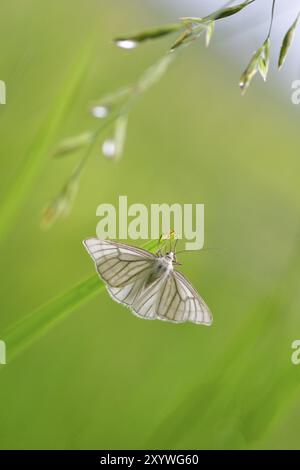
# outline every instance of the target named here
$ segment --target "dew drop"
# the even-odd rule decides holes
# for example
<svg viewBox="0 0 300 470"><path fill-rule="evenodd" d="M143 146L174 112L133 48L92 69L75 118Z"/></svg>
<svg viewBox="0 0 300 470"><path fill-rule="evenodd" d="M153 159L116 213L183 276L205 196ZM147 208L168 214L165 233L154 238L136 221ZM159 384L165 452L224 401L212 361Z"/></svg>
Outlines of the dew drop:
<svg viewBox="0 0 300 470"><path fill-rule="evenodd" d="M134 49L139 44L135 41L131 40L127 39L129 40L120 40L116 41L116 45L121 48L126 49Z"/></svg>
<svg viewBox="0 0 300 470"><path fill-rule="evenodd" d="M116 154L116 143L115 141L111 139L108 139L104 141L102 147L102 151L105 157L109 159L114 158Z"/></svg>
<svg viewBox="0 0 300 470"><path fill-rule="evenodd" d="M107 107L103 105L96 105L98 106L94 106L91 110L92 115L96 118L102 119L107 117L109 111Z"/></svg>

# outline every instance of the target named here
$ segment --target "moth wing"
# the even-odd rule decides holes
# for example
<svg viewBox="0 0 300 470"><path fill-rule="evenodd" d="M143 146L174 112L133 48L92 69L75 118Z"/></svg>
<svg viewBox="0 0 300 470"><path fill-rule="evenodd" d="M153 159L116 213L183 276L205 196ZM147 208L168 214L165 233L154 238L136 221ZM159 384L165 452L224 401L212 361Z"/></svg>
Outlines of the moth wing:
<svg viewBox="0 0 300 470"><path fill-rule="evenodd" d="M160 293L157 304L157 315L159 319L178 323L187 322L192 322L197 324L212 325L212 315L207 305L197 292L183 275L177 271L173 271L168 275L164 285Z"/></svg>
<svg viewBox="0 0 300 470"><path fill-rule="evenodd" d="M95 263L96 269L98 273L108 287L116 288L127 287L133 284L140 279L144 279L151 271L156 257L151 253L143 249L116 242L94 238L90 238L83 241L85 247Z"/></svg>
<svg viewBox="0 0 300 470"><path fill-rule="evenodd" d="M163 278L158 278L150 284L147 284L148 275L146 273L146 276L142 277L136 281L120 288L108 287L108 290L111 296L117 301L129 307L134 314L140 318L153 320L157 318L156 308L157 304L157 297L162 288Z"/></svg>

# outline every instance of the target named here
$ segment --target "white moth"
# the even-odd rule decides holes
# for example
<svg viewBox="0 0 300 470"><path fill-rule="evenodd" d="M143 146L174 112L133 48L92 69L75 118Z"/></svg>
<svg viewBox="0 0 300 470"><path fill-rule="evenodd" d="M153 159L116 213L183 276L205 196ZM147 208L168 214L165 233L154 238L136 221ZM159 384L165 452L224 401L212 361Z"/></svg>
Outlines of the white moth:
<svg viewBox="0 0 300 470"><path fill-rule="evenodd" d="M143 249L117 242L95 238L90 238L82 242L95 263L97 272L106 285L108 292L114 300L131 309L134 314L141 318L153 320L158 319L177 323L190 322L207 325L212 325L212 315L207 305L183 275L174 269L174 265L178 264L176 260L176 254L171 251L162 256L160 250L156 255Z"/></svg>

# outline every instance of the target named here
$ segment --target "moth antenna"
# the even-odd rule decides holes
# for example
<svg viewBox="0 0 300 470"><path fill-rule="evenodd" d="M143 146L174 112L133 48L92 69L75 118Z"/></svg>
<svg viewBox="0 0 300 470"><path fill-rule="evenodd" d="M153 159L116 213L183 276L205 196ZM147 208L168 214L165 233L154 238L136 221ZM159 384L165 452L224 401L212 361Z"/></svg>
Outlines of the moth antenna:
<svg viewBox="0 0 300 470"><path fill-rule="evenodd" d="M211 247L209 248L203 248L200 250L179 250L181 251L177 252L177 254L184 253L193 253L203 251L213 250L217 250L218 251L222 249L218 248Z"/></svg>

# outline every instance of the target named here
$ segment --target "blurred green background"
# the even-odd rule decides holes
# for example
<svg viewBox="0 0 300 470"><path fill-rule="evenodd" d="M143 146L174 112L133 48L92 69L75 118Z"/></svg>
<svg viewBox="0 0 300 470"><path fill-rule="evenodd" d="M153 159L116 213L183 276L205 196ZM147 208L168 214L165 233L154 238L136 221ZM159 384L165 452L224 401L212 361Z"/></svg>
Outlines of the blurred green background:
<svg viewBox="0 0 300 470"><path fill-rule="evenodd" d="M181 255L182 270L206 300L215 317L212 328L141 321L110 299L105 291L75 311L11 362L0 368L0 445L1 449L180 448L195 449L235 448L299 448L300 416L298 404L300 369L291 364L291 342L300 337L299 122L287 89L285 98L276 96L271 86L255 81L246 96L241 99L237 85L238 77L248 58L241 55L233 64L217 53L218 34L210 50L197 43L180 54L165 77L140 99L131 113L124 157L118 164L104 160L99 144L87 166L72 214L45 233L39 229L39 221L42 208L59 190L79 158L79 154L58 161L51 159L50 152L57 140L93 127L95 123L88 113L90 103L104 94L133 81L167 49L173 39L166 39L129 51L118 49L110 42L114 35L169 21L174 17L136 0L53 0L1 0L1 77L7 83L7 104L0 107L1 190L0 216L3 229L1 233L0 333L35 308L94 273L94 268L81 243L82 239L95 234L97 206L103 202L116 203L120 194L128 195L129 203L205 203L206 247L217 249ZM11 185L15 182L18 189L24 183L20 206L7 208ZM34 174L25 182L17 176L28 158L35 159ZM52 129L62 103L76 80L76 86L63 113Z"/></svg>

